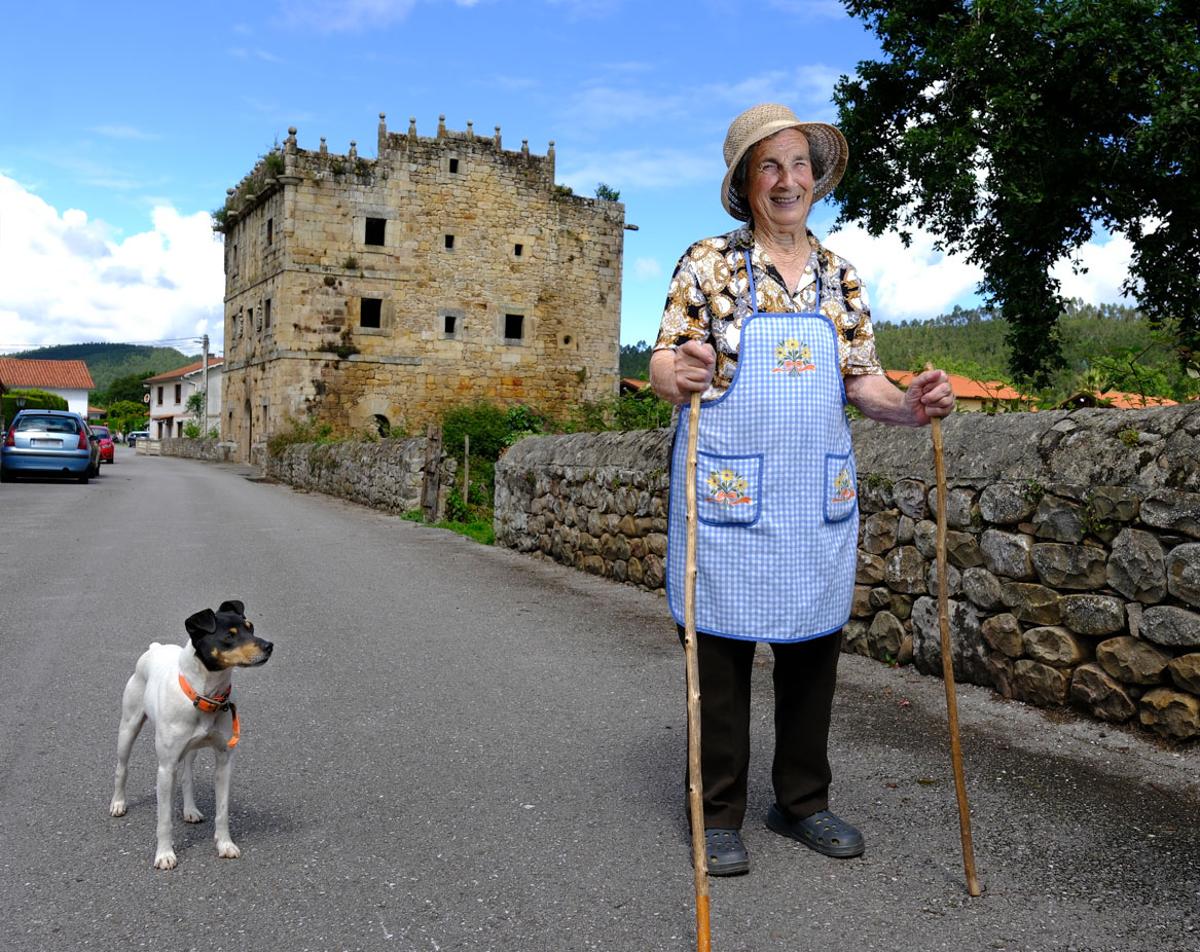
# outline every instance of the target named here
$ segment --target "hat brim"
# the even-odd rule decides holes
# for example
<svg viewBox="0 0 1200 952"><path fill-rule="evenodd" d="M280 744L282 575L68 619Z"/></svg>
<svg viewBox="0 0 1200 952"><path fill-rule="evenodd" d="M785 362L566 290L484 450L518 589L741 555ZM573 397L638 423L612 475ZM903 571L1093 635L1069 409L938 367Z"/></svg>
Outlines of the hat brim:
<svg viewBox="0 0 1200 952"><path fill-rule="evenodd" d="M732 179L742 159L757 143L786 129L794 128L806 135L811 149L820 159L824 172L814 183L813 202L818 201L834 189L844 175L849 158L848 145L840 130L830 124L817 122L801 122L782 119L766 123L757 129L732 157L721 186L721 204L731 216L742 221L748 221L751 216L743 198L732 191Z"/></svg>

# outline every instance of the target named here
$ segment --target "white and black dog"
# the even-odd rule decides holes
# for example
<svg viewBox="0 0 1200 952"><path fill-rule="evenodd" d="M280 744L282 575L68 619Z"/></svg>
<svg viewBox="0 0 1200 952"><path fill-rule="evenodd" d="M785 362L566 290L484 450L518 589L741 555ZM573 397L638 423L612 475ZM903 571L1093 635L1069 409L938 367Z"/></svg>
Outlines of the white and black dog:
<svg viewBox="0 0 1200 952"><path fill-rule="evenodd" d="M157 840L154 868L171 870L177 862L172 839L172 811L177 771L182 765L183 818L191 824L204 820L194 801L193 762L199 748L212 747L216 755L214 836L219 857L236 858L241 854L229 832L229 798L233 751L239 737L239 721L231 697L232 668L263 665L272 654L273 644L254 635L241 601L224 601L216 612L208 608L189 617L184 624L191 641L178 645L151 644L139 659L124 691L118 739L114 794L110 806L110 816L123 816L127 810L125 790L128 761L133 744L147 719L153 721L157 756Z"/></svg>

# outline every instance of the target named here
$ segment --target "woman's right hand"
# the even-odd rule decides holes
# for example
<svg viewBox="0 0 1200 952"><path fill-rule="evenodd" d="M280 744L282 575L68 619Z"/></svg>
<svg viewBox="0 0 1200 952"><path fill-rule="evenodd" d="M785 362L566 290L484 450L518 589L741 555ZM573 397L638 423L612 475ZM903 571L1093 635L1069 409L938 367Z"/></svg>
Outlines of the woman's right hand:
<svg viewBox="0 0 1200 952"><path fill-rule="evenodd" d="M693 340L689 340L674 350L655 351L650 362L650 379L652 388L659 397L677 405L687 402L692 393L706 391L711 383L715 367L715 350L710 344Z"/></svg>

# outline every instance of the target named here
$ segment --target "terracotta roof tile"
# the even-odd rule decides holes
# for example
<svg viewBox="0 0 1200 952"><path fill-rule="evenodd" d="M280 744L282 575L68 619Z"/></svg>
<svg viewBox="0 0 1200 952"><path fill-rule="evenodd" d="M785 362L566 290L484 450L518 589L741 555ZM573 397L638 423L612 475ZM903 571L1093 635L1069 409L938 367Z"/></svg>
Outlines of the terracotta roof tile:
<svg viewBox="0 0 1200 952"><path fill-rule="evenodd" d="M1171 406L1178 405L1176 401L1167 398L1148 396L1117 391L1106 391L1098 395L1100 399L1109 402L1114 408L1129 409L1139 409L1149 407Z"/></svg>
<svg viewBox="0 0 1200 952"><path fill-rule="evenodd" d="M93 390L95 386L85 361L79 360L43 360L0 357L0 380L6 388L44 388Z"/></svg>
<svg viewBox="0 0 1200 952"><path fill-rule="evenodd" d="M1024 395L999 381L980 381L957 374L948 374L950 385L957 399L997 400L1002 401L1023 401L1029 399ZM887 370L885 375L904 390L916 375L908 371Z"/></svg>
<svg viewBox="0 0 1200 952"><path fill-rule="evenodd" d="M183 367L143 379L143 383L157 383L181 378L191 373L202 369L203 360L197 360ZM209 369L223 364L223 357L209 355Z"/></svg>

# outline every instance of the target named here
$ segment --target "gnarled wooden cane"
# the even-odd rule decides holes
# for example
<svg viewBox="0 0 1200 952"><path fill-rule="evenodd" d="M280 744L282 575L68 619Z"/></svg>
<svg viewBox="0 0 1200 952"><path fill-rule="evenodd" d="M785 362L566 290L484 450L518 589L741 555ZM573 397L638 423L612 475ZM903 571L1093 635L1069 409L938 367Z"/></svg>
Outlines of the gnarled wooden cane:
<svg viewBox="0 0 1200 952"><path fill-rule="evenodd" d="M940 418L931 418L931 424L937 492L936 558L938 581L938 608L942 665L947 704L951 754L957 800L963 861L968 892L973 897L981 896L981 890L975 871L969 811L958 728L957 705L950 637L946 556L946 501L947 491L944 466Z"/></svg>
<svg viewBox="0 0 1200 952"><path fill-rule="evenodd" d="M707 860L702 796L699 700L700 696L695 611L697 564L697 509L696 486L698 433L700 394L696 392L691 395L686 462L686 552L685 575L685 647L687 706L688 766L688 793L696 903L697 952L710 952L711 946Z"/></svg>

